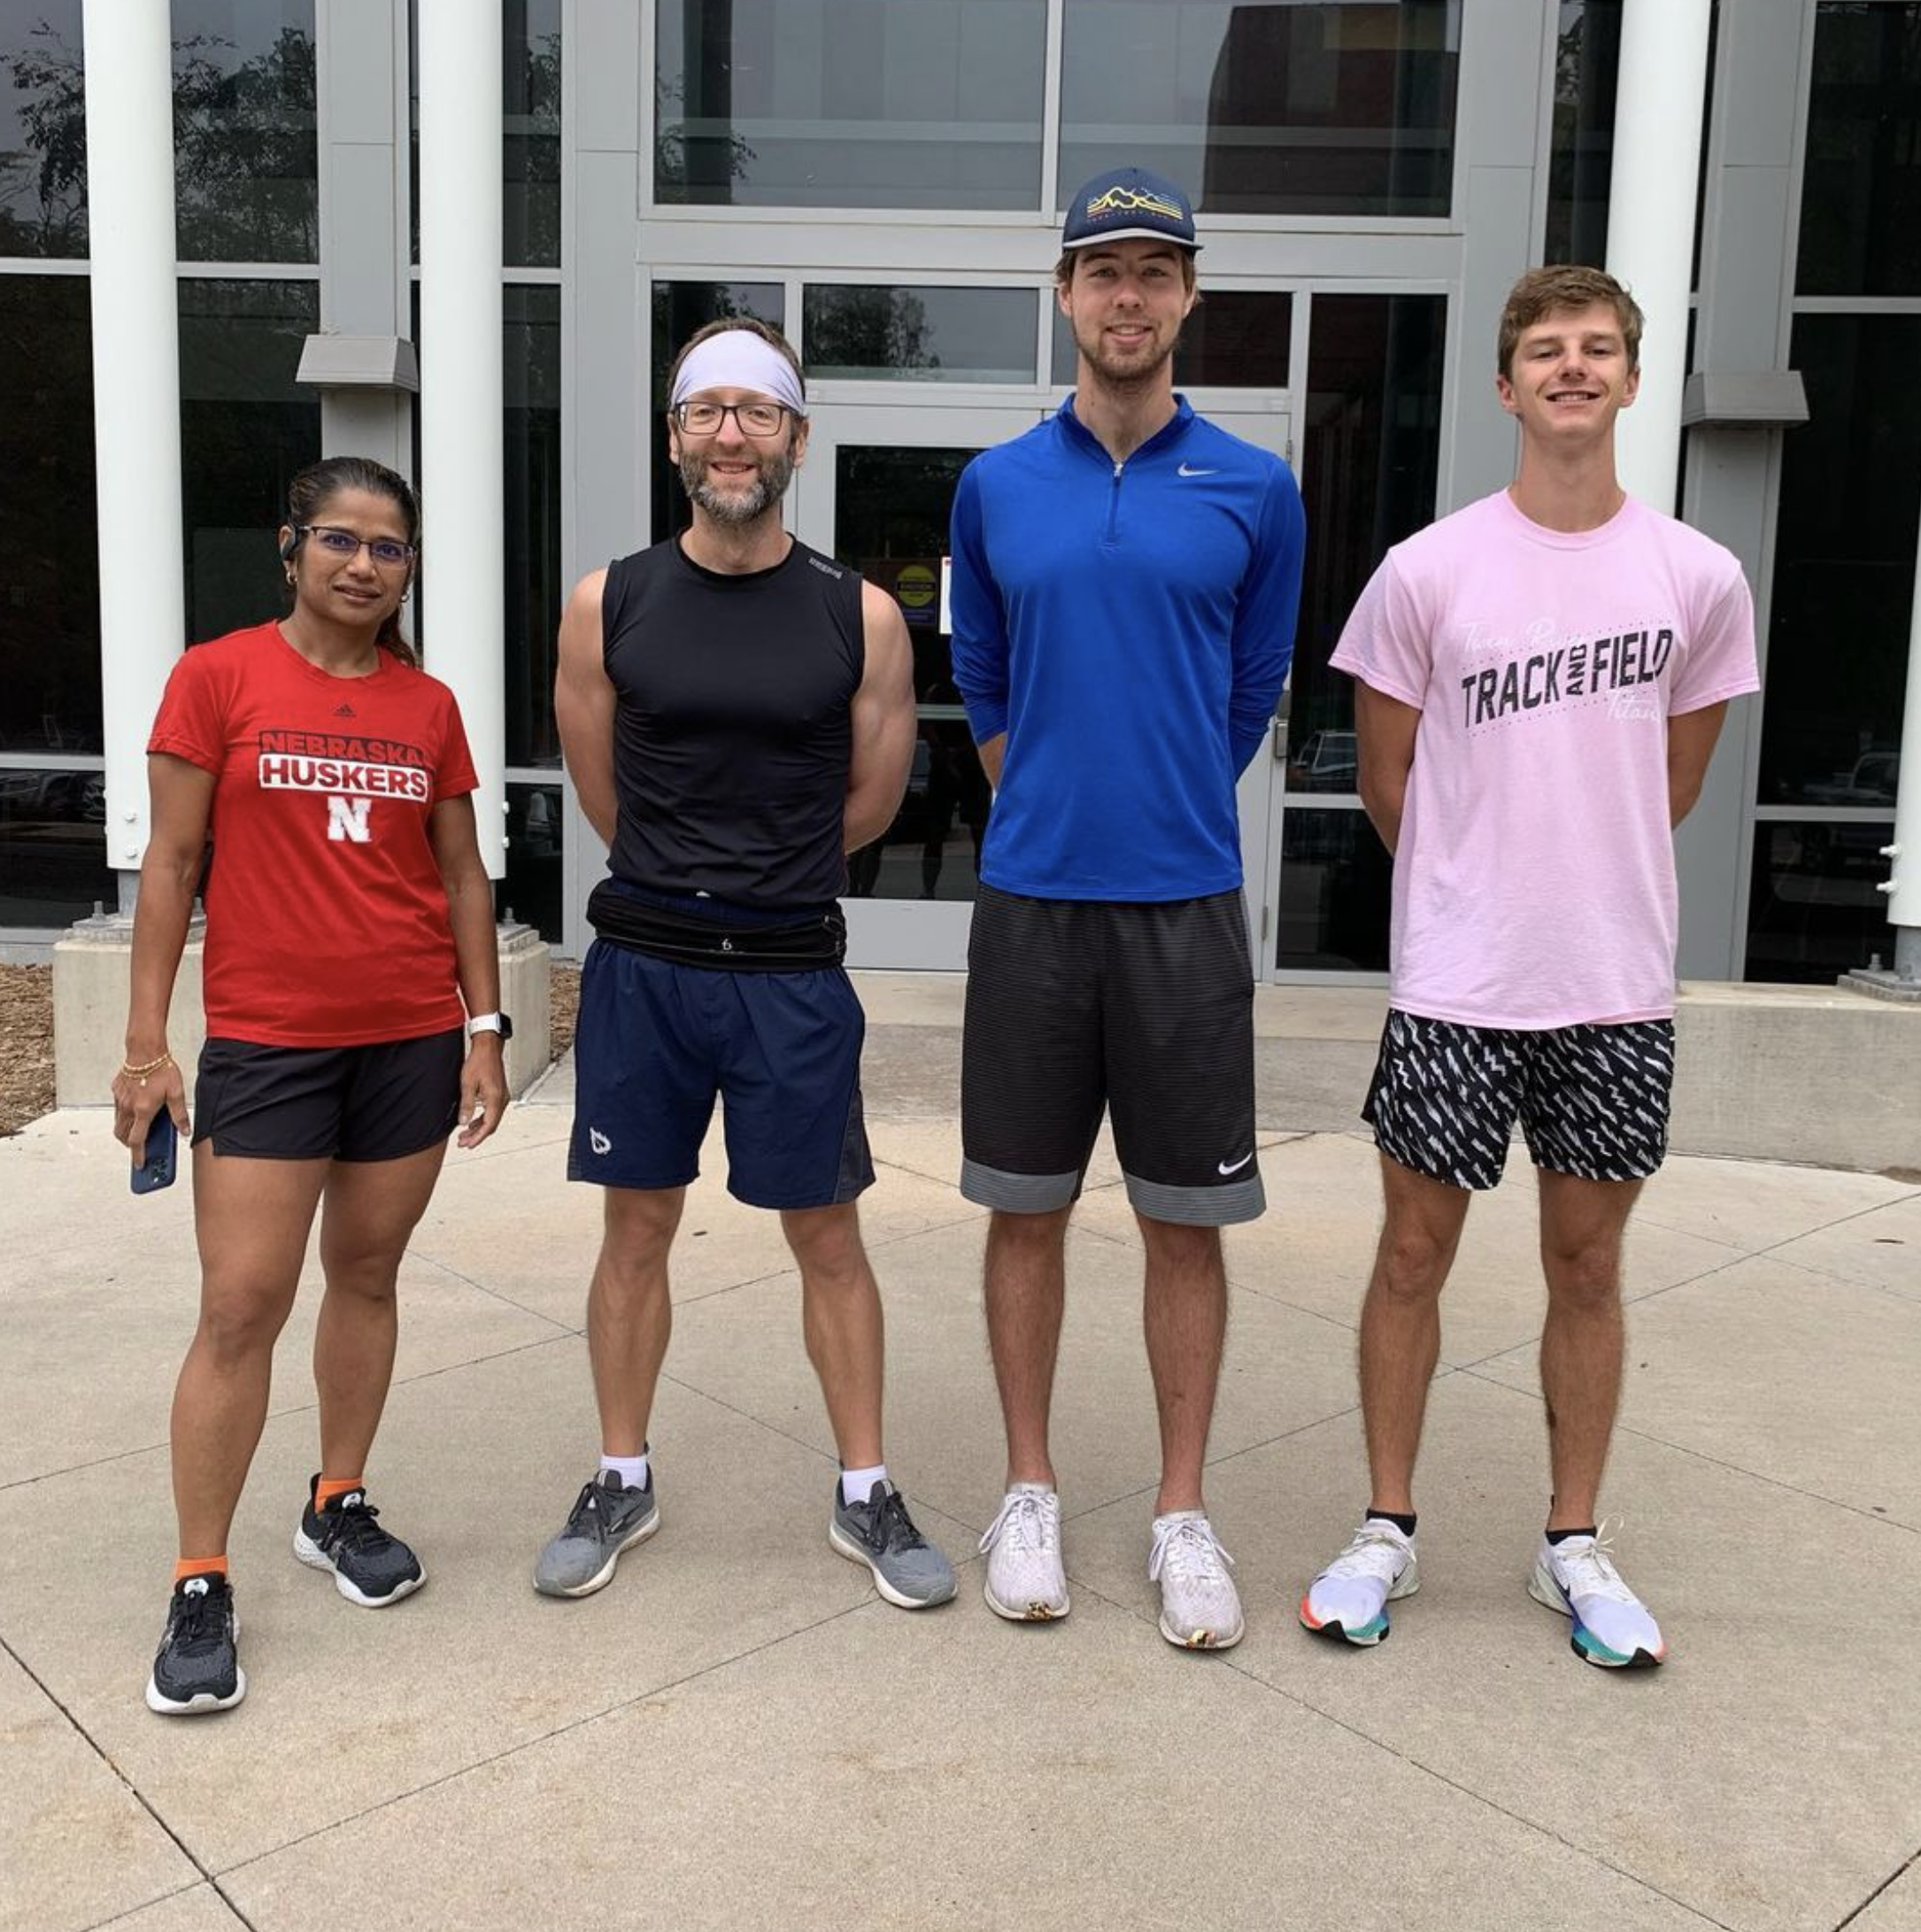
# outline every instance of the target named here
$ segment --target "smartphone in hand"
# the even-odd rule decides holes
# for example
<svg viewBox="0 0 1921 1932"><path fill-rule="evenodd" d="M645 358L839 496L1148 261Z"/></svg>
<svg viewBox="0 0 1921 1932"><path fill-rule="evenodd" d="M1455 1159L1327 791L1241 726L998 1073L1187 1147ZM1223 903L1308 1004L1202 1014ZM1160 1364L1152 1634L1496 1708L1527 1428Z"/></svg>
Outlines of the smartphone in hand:
<svg viewBox="0 0 1921 1932"><path fill-rule="evenodd" d="M131 1189L135 1195L147 1194L172 1186L176 1175L178 1133L170 1111L163 1106L148 1124L144 1147L145 1161L131 1170Z"/></svg>

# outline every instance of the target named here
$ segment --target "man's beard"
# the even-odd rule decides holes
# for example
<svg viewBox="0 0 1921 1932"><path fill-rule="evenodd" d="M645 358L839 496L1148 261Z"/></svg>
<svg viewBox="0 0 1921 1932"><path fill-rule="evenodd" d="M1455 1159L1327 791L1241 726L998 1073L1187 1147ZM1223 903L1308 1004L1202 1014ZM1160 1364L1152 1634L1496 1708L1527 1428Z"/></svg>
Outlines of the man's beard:
<svg viewBox="0 0 1921 1932"><path fill-rule="evenodd" d="M794 468L791 450L759 459L760 471L751 488L729 492L718 489L706 480L706 459L690 452L683 453L679 465L682 480L689 498L718 523L735 529L746 528L777 508L791 483Z"/></svg>
<svg viewBox="0 0 1921 1932"><path fill-rule="evenodd" d="M1147 387L1154 382L1178 347L1179 331L1149 361L1116 363L1109 360L1103 348L1101 331L1093 331L1092 349L1076 336L1076 347L1095 373L1114 389L1124 390L1136 387Z"/></svg>

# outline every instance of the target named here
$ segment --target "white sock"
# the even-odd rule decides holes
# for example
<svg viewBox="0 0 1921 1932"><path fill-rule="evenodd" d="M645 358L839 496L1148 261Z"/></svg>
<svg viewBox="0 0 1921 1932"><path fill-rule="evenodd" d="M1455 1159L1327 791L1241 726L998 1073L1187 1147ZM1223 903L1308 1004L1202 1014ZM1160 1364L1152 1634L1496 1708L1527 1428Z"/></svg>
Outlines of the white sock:
<svg viewBox="0 0 1921 1932"><path fill-rule="evenodd" d="M644 1451L639 1457L621 1457L603 1454L600 1458L601 1472L611 1471L619 1474L624 1488L643 1489L647 1486L649 1461L647 1453Z"/></svg>
<svg viewBox="0 0 1921 1932"><path fill-rule="evenodd" d="M868 1500L874 1485L885 1480L887 1473L885 1464L868 1468L844 1470L840 1479L842 1498L845 1504L863 1503Z"/></svg>

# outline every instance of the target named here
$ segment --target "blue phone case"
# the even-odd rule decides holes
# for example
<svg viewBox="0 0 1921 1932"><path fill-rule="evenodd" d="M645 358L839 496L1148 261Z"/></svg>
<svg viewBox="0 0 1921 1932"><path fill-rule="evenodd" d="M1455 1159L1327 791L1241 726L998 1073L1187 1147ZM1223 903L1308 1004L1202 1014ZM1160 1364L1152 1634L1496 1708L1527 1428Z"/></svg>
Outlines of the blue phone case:
<svg viewBox="0 0 1921 1932"><path fill-rule="evenodd" d="M169 1111L163 1108L149 1124L144 1148L145 1162L131 1170L131 1189L135 1195L151 1193L173 1185L176 1175L177 1130Z"/></svg>

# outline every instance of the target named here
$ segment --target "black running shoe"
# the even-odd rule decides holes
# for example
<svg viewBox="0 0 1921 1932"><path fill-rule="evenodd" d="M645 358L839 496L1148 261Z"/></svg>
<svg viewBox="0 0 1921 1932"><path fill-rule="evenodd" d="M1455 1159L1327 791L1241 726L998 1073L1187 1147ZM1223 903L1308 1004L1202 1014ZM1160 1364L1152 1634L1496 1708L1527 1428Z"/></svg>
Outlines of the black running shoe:
<svg viewBox="0 0 1921 1932"><path fill-rule="evenodd" d="M236 1706L246 1693L246 1679L237 1662L238 1619L229 1583L224 1575L206 1573L189 1577L174 1586L167 1622L144 1696L148 1708L159 1714L195 1715Z"/></svg>
<svg viewBox="0 0 1921 1932"><path fill-rule="evenodd" d="M320 1479L317 1475L310 1480L310 1497L294 1541L294 1554L304 1565L333 1572L336 1588L346 1599L363 1607L383 1607L415 1591L425 1581L423 1568L410 1548L377 1526L378 1511L366 1503L363 1489L348 1490L316 1510L312 1498Z"/></svg>

